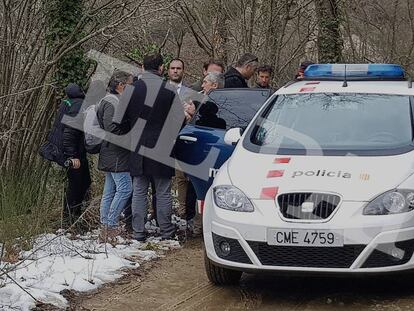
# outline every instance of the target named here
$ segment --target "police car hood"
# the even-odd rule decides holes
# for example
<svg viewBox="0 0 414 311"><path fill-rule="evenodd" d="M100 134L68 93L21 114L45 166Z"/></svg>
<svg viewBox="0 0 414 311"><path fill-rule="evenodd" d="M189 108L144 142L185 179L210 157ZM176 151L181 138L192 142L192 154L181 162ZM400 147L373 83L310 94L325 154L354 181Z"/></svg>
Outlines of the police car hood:
<svg viewBox="0 0 414 311"><path fill-rule="evenodd" d="M267 199L281 193L294 192L327 192L339 194L343 200L354 201L370 201L381 193L395 188L411 175L414 171L414 153L410 152L402 155L392 156L380 156L376 157L368 156L282 156L254 153L242 148L237 148L228 162L228 172L232 183L246 194L251 199Z"/></svg>

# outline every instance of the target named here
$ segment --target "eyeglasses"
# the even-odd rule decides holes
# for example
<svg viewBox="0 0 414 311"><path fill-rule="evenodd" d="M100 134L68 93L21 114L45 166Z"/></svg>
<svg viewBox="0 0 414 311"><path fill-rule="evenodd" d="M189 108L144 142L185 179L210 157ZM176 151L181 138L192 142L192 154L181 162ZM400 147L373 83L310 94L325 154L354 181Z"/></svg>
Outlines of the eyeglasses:
<svg viewBox="0 0 414 311"><path fill-rule="evenodd" d="M253 59L249 61L246 63L245 62L245 66L250 65L250 67L252 63L256 63L256 66L252 66L256 68L258 67L258 58L254 58L256 59Z"/></svg>
<svg viewBox="0 0 414 311"><path fill-rule="evenodd" d="M247 62L246 65L256 62L258 62L258 58L254 58L256 59L253 59Z"/></svg>

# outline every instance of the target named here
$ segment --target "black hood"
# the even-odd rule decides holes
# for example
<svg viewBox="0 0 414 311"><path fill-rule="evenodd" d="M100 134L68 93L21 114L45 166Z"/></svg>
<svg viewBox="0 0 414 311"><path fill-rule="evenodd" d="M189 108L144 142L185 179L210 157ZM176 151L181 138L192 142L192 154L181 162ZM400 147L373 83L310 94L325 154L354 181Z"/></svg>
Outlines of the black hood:
<svg viewBox="0 0 414 311"><path fill-rule="evenodd" d="M65 88L65 92L69 99L70 98L72 99L77 98L85 98L85 95L83 91L80 86L74 83L71 83Z"/></svg>

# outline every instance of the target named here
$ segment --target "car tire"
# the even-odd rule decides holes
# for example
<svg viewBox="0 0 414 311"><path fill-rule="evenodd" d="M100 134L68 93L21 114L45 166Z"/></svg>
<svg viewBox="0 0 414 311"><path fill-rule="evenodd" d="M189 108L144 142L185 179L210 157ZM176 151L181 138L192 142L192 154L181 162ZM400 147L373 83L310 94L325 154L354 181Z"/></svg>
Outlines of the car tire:
<svg viewBox="0 0 414 311"><path fill-rule="evenodd" d="M210 282L216 285L226 286L227 285L235 285L239 283L242 273L242 272L221 267L214 264L207 256L204 250L204 258L205 270L207 275Z"/></svg>

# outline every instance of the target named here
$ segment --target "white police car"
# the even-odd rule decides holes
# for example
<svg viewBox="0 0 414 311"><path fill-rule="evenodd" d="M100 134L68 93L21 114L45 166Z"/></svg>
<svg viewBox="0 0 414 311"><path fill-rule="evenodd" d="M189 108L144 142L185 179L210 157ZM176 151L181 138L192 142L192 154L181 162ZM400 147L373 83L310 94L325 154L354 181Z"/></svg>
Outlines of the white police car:
<svg viewBox="0 0 414 311"><path fill-rule="evenodd" d="M285 271L328 273L372 273L395 272L414 268L414 169L413 118L414 90L410 82L404 81L404 72L400 66L387 64L350 65L319 64L308 67L303 81L292 83L278 90L261 108L242 135L239 128L227 130L225 142L237 145L232 155L219 171L206 196L203 215L206 271L210 280L218 285L238 282L242 272Z"/></svg>

